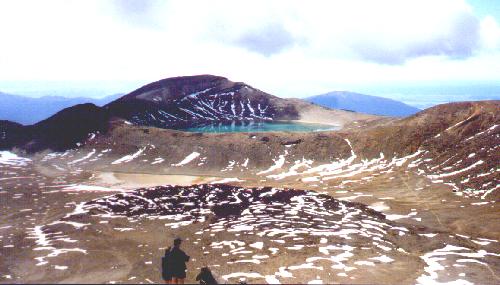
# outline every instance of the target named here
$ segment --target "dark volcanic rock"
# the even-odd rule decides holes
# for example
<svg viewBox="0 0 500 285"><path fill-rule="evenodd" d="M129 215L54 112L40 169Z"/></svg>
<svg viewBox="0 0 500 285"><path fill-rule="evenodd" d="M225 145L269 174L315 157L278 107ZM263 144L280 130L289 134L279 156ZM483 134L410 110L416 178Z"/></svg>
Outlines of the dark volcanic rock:
<svg viewBox="0 0 500 285"><path fill-rule="evenodd" d="M144 86L104 107L113 115L124 118L138 125L145 125L165 128L195 126L196 125L217 122L243 121L281 119L299 119L298 111L295 106L286 100L271 95L251 87L243 83L232 82L223 77L208 75L199 75L164 79Z"/></svg>
<svg viewBox="0 0 500 285"><path fill-rule="evenodd" d="M354 203L337 200L327 195L319 194L311 191L290 189L280 189L268 187L252 188L244 188L223 184L202 184L189 186L162 186L144 189L139 189L133 192L121 193L87 202L82 208L93 215L116 215L139 218L145 216L175 216L177 220L192 221L214 214L216 219L237 218L241 216L243 212L249 212L276 215L284 214L291 215L297 215L311 218L316 215L315 211L326 210L335 215L335 220L341 220L344 212L348 208L353 211L358 211L385 221L384 215L371 209L360 203Z"/></svg>
<svg viewBox="0 0 500 285"><path fill-rule="evenodd" d="M294 197L299 197L309 193L303 190L281 189L275 189L270 187L254 188L243 188L222 184L202 184L187 187L183 186L162 186L146 189L140 189L133 192L125 193L121 193L108 197L99 199L86 203L86 207L95 213L104 212L127 216L140 216L144 214L153 215L173 215L200 210L200 208L209 208L217 217L222 218L230 216L238 216L253 203L262 203L268 205L275 203L290 203ZM319 196L331 201L327 203L331 209L334 204L338 210L339 202L329 196L323 195Z"/></svg>
<svg viewBox="0 0 500 285"><path fill-rule="evenodd" d="M301 139L297 139L295 140L290 140L282 142L280 143L283 145L295 145L300 143L304 141Z"/></svg>
<svg viewBox="0 0 500 285"><path fill-rule="evenodd" d="M20 124L14 122L2 120L0 122L0 149L8 149L27 141L30 137L28 133L24 131L24 126Z"/></svg>

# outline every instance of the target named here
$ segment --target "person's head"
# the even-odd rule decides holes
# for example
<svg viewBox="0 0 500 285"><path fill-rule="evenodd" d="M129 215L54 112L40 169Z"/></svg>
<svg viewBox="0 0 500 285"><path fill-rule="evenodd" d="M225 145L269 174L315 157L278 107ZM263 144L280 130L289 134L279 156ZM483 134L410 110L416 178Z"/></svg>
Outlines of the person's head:
<svg viewBox="0 0 500 285"><path fill-rule="evenodd" d="M174 245L175 247L179 247L180 246L182 241L181 238L175 238L174 241Z"/></svg>

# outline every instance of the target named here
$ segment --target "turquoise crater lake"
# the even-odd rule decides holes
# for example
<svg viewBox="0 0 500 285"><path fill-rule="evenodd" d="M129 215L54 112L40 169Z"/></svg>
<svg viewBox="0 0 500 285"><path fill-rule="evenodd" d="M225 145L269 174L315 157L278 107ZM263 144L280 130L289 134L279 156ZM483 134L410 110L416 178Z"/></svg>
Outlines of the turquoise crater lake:
<svg viewBox="0 0 500 285"><path fill-rule="evenodd" d="M253 121L243 122L221 122L201 125L193 127L178 129L180 130L190 132L213 133L223 133L246 132L308 132L329 131L341 129L340 127L332 125L317 124L286 121L271 121L257 122Z"/></svg>

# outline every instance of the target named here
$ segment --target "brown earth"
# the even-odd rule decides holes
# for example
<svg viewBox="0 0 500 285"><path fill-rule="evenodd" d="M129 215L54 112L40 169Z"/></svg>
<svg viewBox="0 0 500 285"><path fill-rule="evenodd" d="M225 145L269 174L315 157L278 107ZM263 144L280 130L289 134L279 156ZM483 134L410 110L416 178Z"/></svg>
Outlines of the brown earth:
<svg viewBox="0 0 500 285"><path fill-rule="evenodd" d="M213 179L236 178L243 181L227 183L243 187L266 186L310 190L342 200L370 206L377 211L366 216L372 220L384 213L382 221L396 227L407 228L409 233L383 236L383 240L393 240L395 247L386 252L362 237L328 240L328 244L353 246L354 255L343 265L357 268L353 272L331 267L331 261L323 260L310 261L324 269L288 269L296 278L277 277L283 282L304 283L318 279L328 283L387 284L413 284L433 268L432 262L423 258L427 255L445 259L436 261L444 269L435 271L439 282L448 282L460 279L481 284L497 284L500 280L499 246L500 234L498 203L500 122L498 101L457 103L438 106L402 120L391 119L347 124L341 131L309 133L266 133L202 134L127 125L122 121L114 121L108 133L86 140L83 147L62 153L41 152L30 157L34 161L26 166L1 166L0 195L3 215L0 220L0 283L77 282L160 282L159 263L163 250L175 236L187 237L183 247L193 258L189 265L187 282L193 282L198 267L209 265L218 276L239 272L254 272L263 276L274 274L280 268L307 263L308 258L320 256L321 240L313 236L296 236L304 240L287 240L287 244L272 242L276 238L247 233L239 236L227 230L216 231L212 219L175 228L165 225L171 222L159 219L91 216L82 214L68 221L90 224L77 229L65 223L49 225L62 219L80 203L107 197L116 193L83 187L79 190L67 189L69 184L124 188L149 187L158 184L209 182ZM33 229L36 225L60 238L75 239L75 243L61 241L51 236L47 237L55 248L79 248L87 250L87 254L69 252L46 258L49 264L37 266L36 258L47 255L50 251L33 249L43 246L33 240ZM260 241L278 248L280 254L273 254L266 249L235 255L210 246L213 241L241 240L248 244ZM270 256L259 263L227 263L250 258L251 254L266 254ZM393 261L389 263L377 262L373 266L363 262L381 254L389 255ZM288 242L307 246L300 250L287 249ZM265 278L247 278L249 283L263 283ZM458 246L460 250L438 251L449 245ZM476 260L466 264L459 258ZM458 252L464 255L456 256L448 252ZM69 268L56 269L56 265Z"/></svg>

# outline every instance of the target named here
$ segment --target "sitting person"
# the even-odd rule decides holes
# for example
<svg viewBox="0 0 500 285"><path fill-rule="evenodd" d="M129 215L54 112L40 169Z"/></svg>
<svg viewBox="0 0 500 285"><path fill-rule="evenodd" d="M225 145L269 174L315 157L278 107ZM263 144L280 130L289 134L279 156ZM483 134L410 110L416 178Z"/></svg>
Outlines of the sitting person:
<svg viewBox="0 0 500 285"><path fill-rule="evenodd" d="M208 267L203 267L198 275L197 274L196 281L199 281L199 284L218 284L211 271Z"/></svg>

